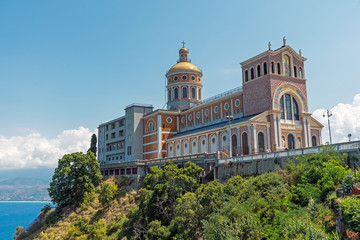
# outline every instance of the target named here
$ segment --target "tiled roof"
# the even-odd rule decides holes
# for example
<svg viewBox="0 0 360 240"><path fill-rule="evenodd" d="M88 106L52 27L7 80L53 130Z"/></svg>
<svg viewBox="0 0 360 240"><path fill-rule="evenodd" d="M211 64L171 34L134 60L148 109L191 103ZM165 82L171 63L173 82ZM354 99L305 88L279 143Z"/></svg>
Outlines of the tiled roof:
<svg viewBox="0 0 360 240"><path fill-rule="evenodd" d="M169 138L167 139L169 139L186 136L187 135L196 133L213 129L221 127L226 126L229 124L227 120L225 120L225 121L210 125L197 128L182 132L179 133ZM256 116L260 115L262 113L257 113L259 114L250 115L250 116L234 118L235 119L231 121L231 124L233 124L247 121Z"/></svg>

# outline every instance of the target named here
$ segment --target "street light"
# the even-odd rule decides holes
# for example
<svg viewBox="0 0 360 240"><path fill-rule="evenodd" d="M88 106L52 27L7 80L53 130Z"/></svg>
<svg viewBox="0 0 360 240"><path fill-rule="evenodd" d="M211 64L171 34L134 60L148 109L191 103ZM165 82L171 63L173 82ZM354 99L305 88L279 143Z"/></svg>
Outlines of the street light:
<svg viewBox="0 0 360 240"><path fill-rule="evenodd" d="M231 121L233 120L233 116L231 115L227 115L229 116L226 116L227 121L228 119L229 127L229 154L231 158L232 156L232 146L231 131Z"/></svg>
<svg viewBox="0 0 360 240"><path fill-rule="evenodd" d="M325 110L327 111L324 111L323 116L325 119L325 114L326 112L326 115L328 118L329 135L330 139L330 144L332 144L331 133L330 122L329 118L333 115L332 114L330 110Z"/></svg>
<svg viewBox="0 0 360 240"><path fill-rule="evenodd" d="M351 136L353 136L349 133L348 135L349 141L350 143L351 141Z"/></svg>

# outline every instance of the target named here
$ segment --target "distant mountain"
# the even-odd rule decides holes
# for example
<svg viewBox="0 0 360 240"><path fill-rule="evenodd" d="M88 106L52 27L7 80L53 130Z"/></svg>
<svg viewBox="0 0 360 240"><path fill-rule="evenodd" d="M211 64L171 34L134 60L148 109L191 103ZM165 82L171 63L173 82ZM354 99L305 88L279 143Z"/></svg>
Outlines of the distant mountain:
<svg viewBox="0 0 360 240"><path fill-rule="evenodd" d="M51 180L47 180L35 178L11 178L13 179L8 179L0 180L0 185L18 186L22 185L27 186L36 186L49 185L50 181Z"/></svg>

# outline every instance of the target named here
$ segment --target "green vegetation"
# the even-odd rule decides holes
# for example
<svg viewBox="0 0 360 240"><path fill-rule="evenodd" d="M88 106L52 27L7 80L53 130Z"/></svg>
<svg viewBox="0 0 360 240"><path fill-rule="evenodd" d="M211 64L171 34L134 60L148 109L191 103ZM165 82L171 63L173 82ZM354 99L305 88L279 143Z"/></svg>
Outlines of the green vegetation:
<svg viewBox="0 0 360 240"><path fill-rule="evenodd" d="M345 167L344 162L345 156L336 152L331 148L326 148L319 154L310 155L297 159L300 164L289 163L286 170L245 178L238 176L232 178L225 184L215 181L204 184L200 183L201 168L189 162L182 169L168 160L163 168L153 167L144 180L144 187L137 192L124 192L124 178L111 178L84 193L79 204L53 210L44 209L45 220L43 228L31 236L36 239L121 239L125 240L138 239L250 239L340 239L335 232L335 222L334 205L337 201L342 210L346 226L356 238L360 229L360 199L353 197L338 199L335 194L335 189L341 187L348 191L347 185L354 185L359 178L356 174L352 175L350 170Z"/></svg>
<svg viewBox="0 0 360 240"><path fill-rule="evenodd" d="M91 140L90 148L87 150L93 152L96 158L97 148L97 139L96 134L93 134Z"/></svg>
<svg viewBox="0 0 360 240"><path fill-rule="evenodd" d="M81 153L65 154L58 162L58 166L55 170L49 190L49 194L53 202L61 206L78 204L82 203L85 194L92 191L102 180L102 176L99 168L100 166L94 154L90 151L86 154Z"/></svg>

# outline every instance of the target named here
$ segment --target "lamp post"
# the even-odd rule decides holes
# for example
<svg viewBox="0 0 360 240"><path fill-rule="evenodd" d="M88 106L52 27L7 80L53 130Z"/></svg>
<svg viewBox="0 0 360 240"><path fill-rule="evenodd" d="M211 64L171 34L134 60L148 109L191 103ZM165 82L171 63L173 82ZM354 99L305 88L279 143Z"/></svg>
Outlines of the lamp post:
<svg viewBox="0 0 360 240"><path fill-rule="evenodd" d="M229 116L226 116L227 121L228 119L229 129L229 153L231 159L232 156L232 146L231 131L231 121L233 120L233 116L231 115L227 115Z"/></svg>
<svg viewBox="0 0 360 240"><path fill-rule="evenodd" d="M331 111L330 110L326 110L325 112L324 110L323 116L325 119L325 116L327 116L328 120L329 134L330 140L330 144L332 144L331 133L330 121L329 119L332 115ZM325 114L326 112L326 115Z"/></svg>
<svg viewBox="0 0 360 240"><path fill-rule="evenodd" d="M351 141L351 136L353 136L349 133L348 135L349 141L350 143Z"/></svg>

